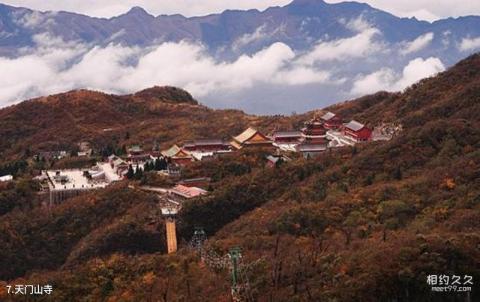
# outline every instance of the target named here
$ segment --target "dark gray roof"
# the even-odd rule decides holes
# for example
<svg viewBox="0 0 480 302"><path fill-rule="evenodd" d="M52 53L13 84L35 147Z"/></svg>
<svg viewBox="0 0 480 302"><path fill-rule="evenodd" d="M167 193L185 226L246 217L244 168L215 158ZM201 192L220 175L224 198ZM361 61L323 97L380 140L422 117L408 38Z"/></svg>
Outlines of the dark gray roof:
<svg viewBox="0 0 480 302"><path fill-rule="evenodd" d="M365 127L364 125L354 120L353 120L346 124L345 127L354 131L358 131Z"/></svg>
<svg viewBox="0 0 480 302"><path fill-rule="evenodd" d="M302 144L297 146L297 151L302 152L319 152L324 151L327 149L327 145L325 144Z"/></svg>
<svg viewBox="0 0 480 302"><path fill-rule="evenodd" d="M207 177L201 177L197 178L194 178L181 180L179 183L180 184L186 184L194 182L204 181L209 182L211 181L211 178Z"/></svg>
<svg viewBox="0 0 480 302"><path fill-rule="evenodd" d="M222 145L227 144L224 140L220 139L201 139L197 140L186 142L184 146L194 146L211 145Z"/></svg>

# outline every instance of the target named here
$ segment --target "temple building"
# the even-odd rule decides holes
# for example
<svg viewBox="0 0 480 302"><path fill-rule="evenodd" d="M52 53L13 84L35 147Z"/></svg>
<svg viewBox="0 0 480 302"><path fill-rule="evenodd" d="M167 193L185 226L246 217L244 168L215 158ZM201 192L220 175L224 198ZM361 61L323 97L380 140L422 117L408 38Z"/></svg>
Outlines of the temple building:
<svg viewBox="0 0 480 302"><path fill-rule="evenodd" d="M300 141L302 137L302 132L300 131L275 131L271 137L276 144L298 144Z"/></svg>
<svg viewBox="0 0 480 302"><path fill-rule="evenodd" d="M312 120L305 122L305 127L301 129L302 134L301 141L302 144L327 144L326 134L326 130L322 121L319 118L315 117Z"/></svg>
<svg viewBox="0 0 480 302"><path fill-rule="evenodd" d="M161 153L164 157L168 158L171 162L176 164L183 165L190 163L193 159L189 152L188 152L176 145L173 145L170 149L162 151Z"/></svg>
<svg viewBox="0 0 480 302"><path fill-rule="evenodd" d="M178 182L177 184L182 185L186 187L196 187L205 189L208 188L211 182L211 178L207 177L201 177L197 178L185 179Z"/></svg>
<svg viewBox="0 0 480 302"><path fill-rule="evenodd" d="M105 172L95 166L94 168L85 170L80 169L66 170L48 170L44 172L48 183L50 199L49 206L53 206L60 203L69 198L78 196L93 190L104 188L110 183L105 177Z"/></svg>
<svg viewBox="0 0 480 302"><path fill-rule="evenodd" d="M243 148L260 147L272 147L272 141L266 136L257 130L250 127L238 136L234 137L230 144L236 149L239 150Z"/></svg>
<svg viewBox="0 0 480 302"><path fill-rule="evenodd" d="M305 127L301 129L302 134L301 143L296 146L296 151L301 153L306 158L310 158L318 156L321 153L327 150L328 146L328 142L326 134L327 130L324 126L324 122L318 117L314 117L314 118L306 122L305 123Z"/></svg>
<svg viewBox="0 0 480 302"><path fill-rule="evenodd" d="M221 139L199 139L201 140L196 140L187 142L184 144L183 149L189 152L212 152L229 151L231 148L230 144Z"/></svg>
<svg viewBox="0 0 480 302"><path fill-rule="evenodd" d="M358 122L354 120L353 120L348 123L344 125L344 134L349 137L358 142L361 141L367 141L371 139L372 134L372 130L365 126L365 125Z"/></svg>
<svg viewBox="0 0 480 302"><path fill-rule="evenodd" d="M327 130L328 129L332 130L341 128L342 124L342 118L337 115L331 112L326 112L321 118L322 122L323 120L324 126Z"/></svg>
<svg viewBox="0 0 480 302"><path fill-rule="evenodd" d="M301 144L296 146L296 151L302 154L303 157L307 159L316 157L327 150L327 145L325 144Z"/></svg>
<svg viewBox="0 0 480 302"><path fill-rule="evenodd" d="M136 145L135 145L128 148L127 153L128 153L127 160L130 162L139 163L147 160L150 159L150 155L144 152L144 151L140 146Z"/></svg>
<svg viewBox="0 0 480 302"><path fill-rule="evenodd" d="M205 190L197 187L189 187L182 185L176 185L176 186L169 190L170 195L174 196L174 197L178 198L178 200L182 201L202 196L207 194L209 193Z"/></svg>

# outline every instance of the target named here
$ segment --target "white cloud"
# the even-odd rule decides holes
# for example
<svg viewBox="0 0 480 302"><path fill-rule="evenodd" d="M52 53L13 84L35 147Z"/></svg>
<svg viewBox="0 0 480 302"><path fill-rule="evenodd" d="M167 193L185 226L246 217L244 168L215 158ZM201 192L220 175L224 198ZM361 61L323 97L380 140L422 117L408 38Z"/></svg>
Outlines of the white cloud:
<svg viewBox="0 0 480 302"><path fill-rule="evenodd" d="M344 19L340 21L340 23L344 23L346 28L347 28L355 32L360 33L372 28L372 26L368 21L364 19L363 15L359 16L359 17L349 21L350 22L345 23Z"/></svg>
<svg viewBox="0 0 480 302"><path fill-rule="evenodd" d="M414 40L406 43L404 48L400 50L401 55L405 55L417 52L425 48L433 41L434 37L434 33L430 32L420 36Z"/></svg>
<svg viewBox="0 0 480 302"><path fill-rule="evenodd" d="M462 51L471 51L480 48L480 37L476 37L478 38L463 38L461 44L460 42L459 49Z"/></svg>
<svg viewBox="0 0 480 302"><path fill-rule="evenodd" d="M267 32L266 31L266 24L264 24L256 29L254 32L245 34L240 37L233 42L232 47L233 50L237 50L249 44L254 42L259 41L269 36Z"/></svg>
<svg viewBox="0 0 480 302"><path fill-rule="evenodd" d="M421 58L419 58L412 60L405 66L401 75L396 74L391 68L383 68L377 71L367 75L360 75L354 83L351 92L352 95L360 95L377 92L381 90L390 91L397 91L402 90L424 78L435 75L440 72L444 71L445 67L439 58L431 57L425 60Z"/></svg>
<svg viewBox="0 0 480 302"><path fill-rule="evenodd" d="M208 54L208 50L201 45L185 41L177 43L168 42L145 48L124 46L112 43L105 47L95 46L73 41L66 42L60 38L46 34L39 34L33 37L36 47L22 49L17 58L0 58L0 70L9 76L0 78L0 107L10 103L33 97L66 91L79 88L85 88L120 94L133 92L156 85L171 85L184 88L200 99L207 99L213 95L217 96L226 93L235 93L252 96L259 87L269 86L283 89L287 86L297 86L301 90L303 85L322 85L317 87L336 89L339 93L349 74L359 66L367 67L378 63L377 56L384 58L388 51L377 29L367 27L363 24L357 22L354 28L362 31L351 37L327 42L321 41L308 53L296 53L285 43L275 43L251 55L243 55L232 61L222 61ZM350 93L357 95L382 90L400 90L424 77L430 76L445 69L442 63L438 58L418 59L410 61L401 74L387 67L370 74L357 76Z"/></svg>
<svg viewBox="0 0 480 302"><path fill-rule="evenodd" d="M408 65L403 69L402 77L396 85L397 89L403 89L411 85L424 78L432 76L436 74L445 70L445 67L439 58L431 57L425 60L421 58L418 58L410 61Z"/></svg>
<svg viewBox="0 0 480 302"><path fill-rule="evenodd" d="M41 13L37 11L33 11L25 14L15 21L17 23L22 26L26 28L33 29L41 25L44 26L54 25L55 23L54 19L52 18L54 17L56 13L54 12L45 13Z"/></svg>
<svg viewBox="0 0 480 302"><path fill-rule="evenodd" d="M17 58L0 58L0 69L10 76L0 78L0 100L5 101L2 105L27 98L61 92L78 88L94 89L114 93L129 93L155 85L172 85L182 87L201 98L213 92L234 91L251 88L256 85L263 84L276 85L337 84L331 77L330 72L316 68L294 64L297 56L290 47L282 43L276 43L250 56L244 55L232 62L219 61L210 56L201 45L186 42L174 43L164 43L145 49L111 44L106 47L90 47L81 43L67 42L47 34L35 35L36 48L27 50Z"/></svg>
<svg viewBox="0 0 480 302"><path fill-rule="evenodd" d="M323 61L344 60L350 58L357 58L364 57L372 53L382 50L383 45L375 40L376 36L380 35L380 31L375 28L369 28L352 37L330 41L321 41L309 52L300 58L299 59L299 63L310 65Z"/></svg>
<svg viewBox="0 0 480 302"><path fill-rule="evenodd" d="M396 77L394 71L389 68L384 68L367 75L361 76L354 82L353 87L351 93L353 95L361 95L368 94L383 90L390 90L390 85L394 82Z"/></svg>
<svg viewBox="0 0 480 302"><path fill-rule="evenodd" d="M442 44L445 48L449 46L450 45L450 41L452 33L450 30L449 30L442 32Z"/></svg>
<svg viewBox="0 0 480 302"><path fill-rule="evenodd" d="M286 28L286 24L283 23L277 27L273 31L269 31L266 23L256 29L254 32L245 34L236 39L232 44L232 50L237 51L243 47L253 43L267 39L272 39L277 34L285 32Z"/></svg>
<svg viewBox="0 0 480 302"><path fill-rule="evenodd" d="M317 83L326 83L331 81L331 74L326 71L317 71L310 68L304 67L298 67L276 74L273 79L273 83L288 85L301 85ZM338 84L342 83L337 81L336 83Z"/></svg>

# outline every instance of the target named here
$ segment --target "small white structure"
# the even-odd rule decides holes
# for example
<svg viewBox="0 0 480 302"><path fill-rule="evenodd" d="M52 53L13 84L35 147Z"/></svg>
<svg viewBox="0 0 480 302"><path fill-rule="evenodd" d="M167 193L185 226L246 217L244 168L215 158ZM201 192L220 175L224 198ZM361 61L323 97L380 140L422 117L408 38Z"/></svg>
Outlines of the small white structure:
<svg viewBox="0 0 480 302"><path fill-rule="evenodd" d="M168 216L171 215L177 215L178 213L178 209L170 207L164 207L166 208L161 208L162 215Z"/></svg>
<svg viewBox="0 0 480 302"><path fill-rule="evenodd" d="M327 133L327 138L329 139L330 143L329 142L329 147L337 147L350 146L354 146L357 142L350 137L345 135L341 132L333 130L329 130Z"/></svg>
<svg viewBox="0 0 480 302"><path fill-rule="evenodd" d="M11 175L4 175L6 176L1 176L0 178L0 182L4 182L13 181L13 176Z"/></svg>
<svg viewBox="0 0 480 302"><path fill-rule="evenodd" d="M213 158L215 154L214 152L190 152L191 156L197 161L201 161L206 159L209 158Z"/></svg>
<svg viewBox="0 0 480 302"><path fill-rule="evenodd" d="M50 205L52 205L63 201L69 198L80 195L89 191L106 187L110 183L105 176L105 172L95 167L97 169L88 169L82 170L78 169L74 170L49 170L44 173L47 177L50 194Z"/></svg>

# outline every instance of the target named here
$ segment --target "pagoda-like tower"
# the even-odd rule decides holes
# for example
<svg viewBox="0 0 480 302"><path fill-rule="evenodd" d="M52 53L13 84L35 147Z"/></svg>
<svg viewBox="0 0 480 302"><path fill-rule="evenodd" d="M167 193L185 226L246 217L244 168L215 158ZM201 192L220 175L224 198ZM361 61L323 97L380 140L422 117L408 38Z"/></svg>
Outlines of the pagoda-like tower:
<svg viewBox="0 0 480 302"><path fill-rule="evenodd" d="M302 135L301 140L302 144L327 144L326 135L326 129L323 123L320 118L316 117L306 122L305 123L305 127L301 129Z"/></svg>

